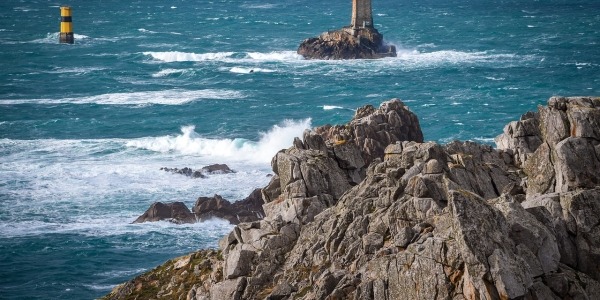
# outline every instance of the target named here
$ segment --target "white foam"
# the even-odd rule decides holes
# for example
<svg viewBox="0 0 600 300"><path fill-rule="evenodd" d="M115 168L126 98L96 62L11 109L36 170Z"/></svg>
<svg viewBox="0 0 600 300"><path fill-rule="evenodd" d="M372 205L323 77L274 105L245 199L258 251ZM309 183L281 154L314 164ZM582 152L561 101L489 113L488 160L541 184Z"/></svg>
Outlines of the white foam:
<svg viewBox="0 0 600 300"><path fill-rule="evenodd" d="M300 137L305 129L310 128L311 122L309 118L301 121L286 120L280 125L274 125L268 132L260 134L261 138L257 143L243 138L229 139L209 139L199 136L194 130L195 126L185 126L181 128L181 135L134 139L126 144L129 147L149 150L162 153L169 153L173 152L188 155L208 156L223 159L230 161L252 161L258 163L268 163L271 159L279 150L287 148L292 144L294 137Z"/></svg>
<svg viewBox="0 0 600 300"><path fill-rule="evenodd" d="M57 44L59 41L60 32L55 32L51 33L47 33L46 37L25 42L23 43L31 43L52 44ZM79 41L86 40L108 40L110 39L100 38L92 38L89 36L75 33L74 36L75 44Z"/></svg>
<svg viewBox="0 0 600 300"><path fill-rule="evenodd" d="M463 64L486 63L499 61L514 60L519 59L515 54L491 54L487 52L467 52L446 50L430 52L420 52L416 50L399 50L397 53L397 59L410 66L427 67L443 65Z"/></svg>
<svg viewBox="0 0 600 300"><path fill-rule="evenodd" d="M200 54L183 52L173 51L168 52L143 52L144 56L145 55L151 56L153 59L165 62L175 62L196 61L219 60L230 57L235 53L233 52L228 52L206 53Z"/></svg>
<svg viewBox="0 0 600 300"><path fill-rule="evenodd" d="M157 33L157 32L149 30L143 28L139 28L138 30L139 32L148 33L154 34Z"/></svg>
<svg viewBox="0 0 600 300"><path fill-rule="evenodd" d="M298 54L294 51L275 51L267 53L255 52L251 52L247 53L246 57L254 60L267 61L292 61L305 60L302 56Z"/></svg>
<svg viewBox="0 0 600 300"><path fill-rule="evenodd" d="M192 70L188 69L164 69L156 73L152 74L152 77L158 78L161 77L166 77L170 75L177 74L185 74L190 72Z"/></svg>
<svg viewBox="0 0 600 300"><path fill-rule="evenodd" d="M328 105L323 105L323 109L326 110L341 109L342 109L344 108L340 106Z"/></svg>
<svg viewBox="0 0 600 300"><path fill-rule="evenodd" d="M3 188L0 204L0 210L7 212L6 219L0 220L0 237L38 235L50 233L75 233L93 236L106 236L124 234L140 234L157 231L180 236L182 230L197 232L204 238L224 234L228 224L218 220L208 223L179 226L166 222L137 225L129 224L155 201L183 201L190 208L197 197L218 194L231 201L243 199L255 188L265 186L270 179L266 176L271 172L269 163L252 158L248 160L236 160L221 156L186 155L175 152L163 153L125 146L140 139L57 140L53 139L31 140L0 139L2 162L0 166L0 184ZM189 167L196 169L215 163L227 163L236 173L210 175L206 178L196 179L159 170L163 167Z"/></svg>
<svg viewBox="0 0 600 300"><path fill-rule="evenodd" d="M242 74L259 73L271 73L276 71L274 70L262 68L250 68L238 67L234 67L228 70L231 71L229 72Z"/></svg>
<svg viewBox="0 0 600 300"><path fill-rule="evenodd" d="M122 93L113 93L91 96L56 99L0 99L0 103L6 105L32 103L39 104L91 104L114 105L139 105L150 104L173 105L179 105L203 99L240 99L245 97L242 92L231 90L225 90L208 89L204 90L197 90L193 91L187 90L172 90Z"/></svg>

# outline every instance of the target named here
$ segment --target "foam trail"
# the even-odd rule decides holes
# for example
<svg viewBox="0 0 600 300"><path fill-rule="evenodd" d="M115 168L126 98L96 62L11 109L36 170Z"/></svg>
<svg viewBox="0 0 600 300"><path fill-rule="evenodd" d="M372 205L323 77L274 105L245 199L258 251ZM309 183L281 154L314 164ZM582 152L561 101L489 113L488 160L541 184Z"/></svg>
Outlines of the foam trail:
<svg viewBox="0 0 600 300"><path fill-rule="evenodd" d="M143 52L144 56L145 55L151 56L153 59L165 62L174 62L197 61L220 60L233 56L234 52L226 52L208 53L200 54L183 52L173 51L168 52Z"/></svg>
<svg viewBox="0 0 600 300"><path fill-rule="evenodd" d="M202 99L238 99L246 97L241 92L232 90L223 90L208 89L195 91L185 90L174 90L156 91L123 93L113 93L91 96L76 98L48 99L0 99L0 103L6 105L34 103L35 104L91 104L114 105L133 105L150 104L173 105L180 105Z"/></svg>
<svg viewBox="0 0 600 300"><path fill-rule="evenodd" d="M182 75L188 73L192 72L191 71L190 69L164 69L158 72L153 74L152 73L152 77L158 78L162 77L166 77L173 74L178 74Z"/></svg>
<svg viewBox="0 0 600 300"><path fill-rule="evenodd" d="M340 106L328 105L323 105L323 109L326 110L342 109L344 108Z"/></svg>
<svg viewBox="0 0 600 300"><path fill-rule="evenodd" d="M502 61L520 61L522 58L514 54L491 54L485 51L481 52L467 52L446 50L430 52L420 52L416 50L402 49L397 51L397 57L393 60L400 60L404 65L415 67L429 67L443 65L469 64L492 63Z"/></svg>
<svg viewBox="0 0 600 300"><path fill-rule="evenodd" d="M196 126L185 126L181 128L182 134L175 136L167 136L151 138L143 138L130 141L126 143L126 146L154 151L164 153L176 152L186 155L192 155L227 158L227 160L244 161L250 161L258 163L268 163L271 159L279 150L287 148L292 144L294 137L300 137L305 129L311 128L311 119L306 119L301 121L286 120L280 125L274 125L267 133L261 133L260 141L256 142L241 138L231 139L209 139L200 137L194 130Z"/></svg>
<svg viewBox="0 0 600 300"><path fill-rule="evenodd" d="M260 68L248 68L238 67L234 67L229 70L229 71L233 73L245 74L256 73L270 73L275 72L275 70Z"/></svg>
<svg viewBox="0 0 600 300"><path fill-rule="evenodd" d="M294 51L276 51L274 52L265 53L255 52L251 52L247 53L246 57L250 59L264 61L286 61L305 60L302 56L298 54Z"/></svg>

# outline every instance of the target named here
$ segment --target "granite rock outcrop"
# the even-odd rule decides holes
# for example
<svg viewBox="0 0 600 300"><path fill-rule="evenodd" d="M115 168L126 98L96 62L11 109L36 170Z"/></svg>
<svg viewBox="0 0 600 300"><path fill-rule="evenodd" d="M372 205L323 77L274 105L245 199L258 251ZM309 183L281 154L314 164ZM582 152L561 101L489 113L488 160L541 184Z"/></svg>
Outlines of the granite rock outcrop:
<svg viewBox="0 0 600 300"><path fill-rule="evenodd" d="M345 59L374 59L388 57L397 57L395 46L385 44L383 40L383 35L372 27L360 28L358 33L353 34L351 28L346 28L322 33L320 36L306 39L299 46L297 53L308 59L338 60Z"/></svg>
<svg viewBox="0 0 600 300"><path fill-rule="evenodd" d="M497 139L497 147L457 141L444 145L428 142L399 140L383 146L382 155L365 156L364 149L355 143L356 135L340 144L326 135L308 131L289 148L278 153L271 163L275 174L270 184L262 190L266 218L258 221L238 224L219 244L219 250L203 250L174 260L115 288L107 299L134 298L147 291L151 298L192 299L594 299L600 297L600 171L600 98L572 97L553 97L535 113L526 113L519 121L509 124ZM331 146L350 145L354 150L337 153L355 153L342 161ZM359 109L355 119L363 117ZM364 157L371 157L368 166ZM360 170L365 167L364 178Z"/></svg>

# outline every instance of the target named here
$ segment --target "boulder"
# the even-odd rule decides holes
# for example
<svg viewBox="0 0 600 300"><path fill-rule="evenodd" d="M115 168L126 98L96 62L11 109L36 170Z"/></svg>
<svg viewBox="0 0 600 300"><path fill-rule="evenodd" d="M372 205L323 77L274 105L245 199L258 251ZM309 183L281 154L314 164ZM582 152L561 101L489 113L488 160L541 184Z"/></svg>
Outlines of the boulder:
<svg viewBox="0 0 600 300"><path fill-rule="evenodd" d="M196 218L187 207L183 202L174 202L170 203L154 202L146 211L133 222L134 223L152 222L164 220L179 224L188 223L196 223Z"/></svg>

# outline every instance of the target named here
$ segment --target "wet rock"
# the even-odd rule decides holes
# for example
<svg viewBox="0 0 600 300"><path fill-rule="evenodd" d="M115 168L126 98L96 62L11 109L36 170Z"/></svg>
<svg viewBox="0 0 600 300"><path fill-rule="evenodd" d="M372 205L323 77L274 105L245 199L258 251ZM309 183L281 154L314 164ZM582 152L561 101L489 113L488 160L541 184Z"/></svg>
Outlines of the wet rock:
<svg viewBox="0 0 600 300"><path fill-rule="evenodd" d="M196 200L193 211L197 218L201 221L207 220L215 217L227 220L232 224L238 224L241 222L250 222L262 219L264 217L263 202L260 189L255 189L248 197L242 200L232 203L218 195L214 195L213 197L200 197Z"/></svg>
<svg viewBox="0 0 600 300"><path fill-rule="evenodd" d="M197 178L204 178L206 177L201 171L190 169L192 168L185 167L181 169L175 168L173 168L163 167L159 169L168 172L184 175L188 177Z"/></svg>
<svg viewBox="0 0 600 300"><path fill-rule="evenodd" d="M152 222L164 220L179 224L188 223L196 223L196 218L187 207L183 202L175 202L169 203L155 202L140 216L132 223Z"/></svg>
<svg viewBox="0 0 600 300"><path fill-rule="evenodd" d="M225 164L214 164L203 167L201 170L203 173L210 174L222 174L235 173L235 171L229 168L229 166Z"/></svg>
<svg viewBox="0 0 600 300"><path fill-rule="evenodd" d="M205 178L207 174L224 174L235 173L235 171L231 169L225 164L214 164L203 167L199 170L194 170L188 167L185 167L181 169L177 168L173 168L163 167L159 169L161 170L177 174L180 174L188 177L197 178Z"/></svg>

